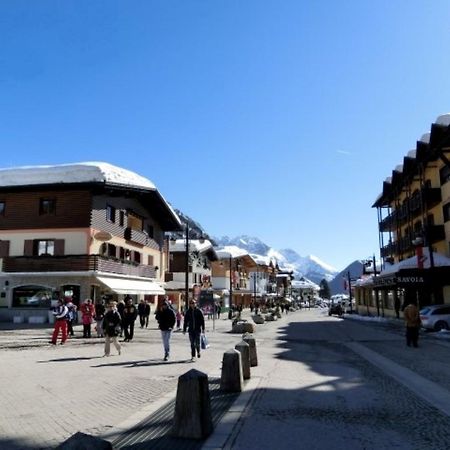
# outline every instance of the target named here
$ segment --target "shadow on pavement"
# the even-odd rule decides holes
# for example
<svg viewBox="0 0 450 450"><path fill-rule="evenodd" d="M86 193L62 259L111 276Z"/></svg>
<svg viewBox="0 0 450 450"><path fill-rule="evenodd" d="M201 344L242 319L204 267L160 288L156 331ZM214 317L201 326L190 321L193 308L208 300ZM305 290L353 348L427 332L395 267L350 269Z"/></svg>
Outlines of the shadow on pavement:
<svg viewBox="0 0 450 450"><path fill-rule="evenodd" d="M169 365L180 364L191 363L191 359L178 360L164 361L160 359L149 359L151 360L133 361L123 361L100 364L90 367L96 368L112 366L122 366L131 368L134 367L157 366L160 365Z"/></svg>

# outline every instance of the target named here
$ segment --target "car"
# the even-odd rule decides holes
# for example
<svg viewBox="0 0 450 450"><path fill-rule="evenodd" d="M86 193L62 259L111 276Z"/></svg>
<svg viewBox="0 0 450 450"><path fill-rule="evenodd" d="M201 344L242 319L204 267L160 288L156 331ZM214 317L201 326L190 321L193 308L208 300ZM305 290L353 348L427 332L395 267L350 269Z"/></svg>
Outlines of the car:
<svg viewBox="0 0 450 450"><path fill-rule="evenodd" d="M450 305L431 305L427 306L420 310L420 317L422 324L423 328L437 331L450 329Z"/></svg>
<svg viewBox="0 0 450 450"><path fill-rule="evenodd" d="M339 303L334 303L329 306L328 315L330 316L334 314L335 315L342 316L343 312L343 309L341 304Z"/></svg>

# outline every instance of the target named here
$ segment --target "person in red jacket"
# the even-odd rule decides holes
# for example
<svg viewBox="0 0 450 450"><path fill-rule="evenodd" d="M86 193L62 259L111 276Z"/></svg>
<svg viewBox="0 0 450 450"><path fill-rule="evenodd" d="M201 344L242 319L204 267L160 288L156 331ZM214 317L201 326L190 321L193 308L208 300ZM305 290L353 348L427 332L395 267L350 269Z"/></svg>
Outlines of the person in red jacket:
<svg viewBox="0 0 450 450"><path fill-rule="evenodd" d="M83 338L91 338L91 325L93 321L95 314L95 308L93 304L91 299L86 299L84 303L81 305L80 309L82 318L81 318L83 326Z"/></svg>

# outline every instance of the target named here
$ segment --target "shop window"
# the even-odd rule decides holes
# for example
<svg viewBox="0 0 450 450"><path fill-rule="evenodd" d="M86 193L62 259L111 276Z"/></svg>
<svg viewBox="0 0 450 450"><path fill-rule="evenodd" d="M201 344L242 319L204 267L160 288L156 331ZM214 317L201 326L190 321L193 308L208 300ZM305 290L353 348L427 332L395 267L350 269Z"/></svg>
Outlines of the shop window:
<svg viewBox="0 0 450 450"><path fill-rule="evenodd" d="M12 306L15 307L38 308L44 308L49 309L52 304L52 299L55 299L56 295L54 291L50 288L44 286L34 285L27 285L14 288L12 298Z"/></svg>
<svg viewBox="0 0 450 450"><path fill-rule="evenodd" d="M42 215L48 215L55 214L56 210L56 199L42 198L40 199L39 208L39 214Z"/></svg>
<svg viewBox="0 0 450 450"><path fill-rule="evenodd" d="M4 201L0 201L0 216L5 216L5 211L6 203Z"/></svg>

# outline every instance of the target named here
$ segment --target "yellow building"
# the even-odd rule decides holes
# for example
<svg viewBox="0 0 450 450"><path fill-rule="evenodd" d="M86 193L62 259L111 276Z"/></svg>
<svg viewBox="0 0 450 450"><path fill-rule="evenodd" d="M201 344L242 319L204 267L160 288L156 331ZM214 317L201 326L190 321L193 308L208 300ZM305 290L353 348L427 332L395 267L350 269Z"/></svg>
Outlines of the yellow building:
<svg viewBox="0 0 450 450"><path fill-rule="evenodd" d="M432 124L430 133L423 135L412 150L404 157L403 164L396 167L391 176L384 181L382 193L378 197L373 206L377 208L378 215L380 250L382 269L380 273L359 281L355 284L355 295L359 314L398 316L403 306L411 301L417 301L420 307L430 304L450 303L450 161L447 157L450 152L450 113L437 118L436 122Z"/></svg>

